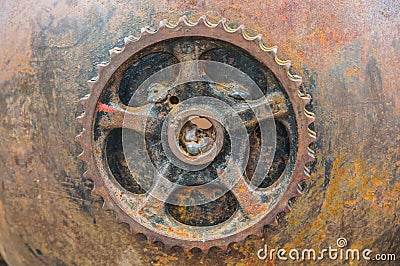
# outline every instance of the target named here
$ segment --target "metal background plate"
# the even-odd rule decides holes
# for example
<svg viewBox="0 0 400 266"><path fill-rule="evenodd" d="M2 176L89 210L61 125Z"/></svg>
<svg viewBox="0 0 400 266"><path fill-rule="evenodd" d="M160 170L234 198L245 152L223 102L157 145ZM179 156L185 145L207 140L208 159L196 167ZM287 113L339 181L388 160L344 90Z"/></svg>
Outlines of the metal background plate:
<svg viewBox="0 0 400 266"><path fill-rule="evenodd" d="M0 28L1 35L0 44L0 142L0 251L10 265L42 265L139 264L162 263L176 264L223 263L264 264L257 257L257 251L267 243L269 247L302 248L322 248L335 245L337 237L346 237L351 248L368 248L400 255L399 235L400 231L399 205L400 183L399 133L400 121L399 71L400 65L400 3L396 1L277 1L191 1L187 2L157 1L64 1L18 2L2 1ZM293 206L293 211L280 219L279 227L265 227L265 239L249 239L243 247L232 246L228 252L213 250L207 256L196 252L187 254L180 251L165 253L159 245L149 245L142 238L129 235L127 225L114 223L114 213L101 210L102 199L90 195L91 182L81 177L85 165L76 156L82 151L74 139L82 129L75 119L83 110L77 100L89 92L85 81L96 74L95 64L109 60L107 51L118 44L122 46L125 35L138 33L142 26L154 24L166 17L177 18L183 14L196 18L204 14L215 20L224 17L262 33L268 45L279 45L278 54L280 58L291 60L297 74L302 76L306 88L313 96L313 107L318 116L315 128L318 133L317 162L304 194Z"/></svg>

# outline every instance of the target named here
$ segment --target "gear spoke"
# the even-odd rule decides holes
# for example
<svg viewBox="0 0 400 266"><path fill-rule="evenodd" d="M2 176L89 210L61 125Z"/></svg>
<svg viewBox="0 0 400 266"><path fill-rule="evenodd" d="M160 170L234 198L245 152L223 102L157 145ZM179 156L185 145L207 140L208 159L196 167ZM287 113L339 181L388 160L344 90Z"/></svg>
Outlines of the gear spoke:
<svg viewBox="0 0 400 266"><path fill-rule="evenodd" d="M229 170L224 170L219 176L220 180L228 187L232 187L231 191L235 196L238 201L241 208L246 216L250 217L254 217L258 215L263 212L267 211L268 205L267 203L263 202L261 196L257 192L252 189L246 181L244 176L239 169L235 165ZM237 181L235 185L231 183Z"/></svg>
<svg viewBox="0 0 400 266"><path fill-rule="evenodd" d="M252 101L248 101L243 104L239 104L237 108L239 115L244 116L250 113L254 113L256 115L251 117L250 115L251 119L246 119L245 123L246 127L251 127L264 120L271 119L279 119L284 117L288 115L288 107L283 94L279 93L275 93Z"/></svg>
<svg viewBox="0 0 400 266"><path fill-rule="evenodd" d="M145 133L145 125L149 112L153 105L149 104L139 107L128 107L121 104L117 106L109 106L104 104L100 102L97 107L98 112L104 112L107 114L102 117L99 122L99 126L104 129L126 128L131 129L139 133Z"/></svg>
<svg viewBox="0 0 400 266"><path fill-rule="evenodd" d="M166 214L165 209L165 203L157 198L154 197L150 195L149 195L145 198L144 198L141 204L137 210L137 214L145 218L149 219L161 219L165 218Z"/></svg>
<svg viewBox="0 0 400 266"><path fill-rule="evenodd" d="M179 74L177 78L177 84L184 83L189 81L198 80L210 80L206 76L208 77L202 64L199 65L198 61L202 54L207 51L216 48L215 46L216 44L212 42L207 42L201 41L201 43L191 42L187 42L181 43L170 48L172 54L182 63L181 65Z"/></svg>
<svg viewBox="0 0 400 266"><path fill-rule="evenodd" d="M209 50L214 49L219 47L220 46L216 43L202 40L198 40L194 41L188 41L177 44L171 45L167 48L168 52L172 53L180 62L196 60L200 60L199 59L203 53Z"/></svg>
<svg viewBox="0 0 400 266"><path fill-rule="evenodd" d="M160 216L165 214L165 207L164 205L170 195L174 190L176 188L177 184L170 181L164 177L167 170L169 166L169 163L165 163L160 169L154 169L154 182L142 204L139 208L139 214L146 214L150 209L153 214Z"/></svg>

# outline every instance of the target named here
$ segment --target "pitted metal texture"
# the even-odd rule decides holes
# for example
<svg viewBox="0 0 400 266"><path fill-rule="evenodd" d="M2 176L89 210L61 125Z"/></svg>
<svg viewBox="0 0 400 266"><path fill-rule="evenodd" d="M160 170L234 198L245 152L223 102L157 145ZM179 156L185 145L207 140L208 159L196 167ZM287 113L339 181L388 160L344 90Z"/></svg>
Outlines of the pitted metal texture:
<svg viewBox="0 0 400 266"><path fill-rule="evenodd" d="M106 207L115 211L120 220L129 224L134 233L144 233L150 241L162 241L167 247L180 246L186 249L197 247L205 251L214 246L225 247L232 242L241 242L249 235L260 235L265 224L276 224L276 216L289 208L289 200L300 195L299 184L306 179L309 172L307 165L314 157L314 152L309 146L316 138L315 132L308 127L314 120L314 115L304 108L312 97L299 90L301 78L291 73L290 61L282 61L276 57L277 47L267 47L260 35L252 35L242 26L232 28L223 20L213 24L202 16L198 22L191 22L183 16L176 25L163 20L156 30L144 28L140 37L126 37L124 48L116 48L110 51L112 61L99 65L98 77L88 82L91 93L81 100L86 110L79 118L84 130L77 138L83 149L80 158L86 162L88 169L84 175L94 181L94 191L103 197ZM255 82L263 96L252 100L250 90L238 82L218 82L221 71L208 71L208 62L216 62L235 68ZM264 154L262 121L273 121L274 140L273 155L269 160ZM237 131L246 137L238 149L246 156L246 165L236 167L234 144L238 142ZM149 78L168 68L172 69L165 79L147 86L142 86ZM188 80L191 72L201 72L201 79L181 84L173 81L179 79ZM263 159L269 167L261 178L254 178L258 172L257 166ZM140 158L148 157L155 169L151 169ZM228 120L240 121L240 127ZM209 185L204 191L198 188L204 185ZM216 108L220 103L227 108ZM191 204L194 200L201 204ZM188 170L187 165L195 167ZM127 156L126 149L131 151Z"/></svg>

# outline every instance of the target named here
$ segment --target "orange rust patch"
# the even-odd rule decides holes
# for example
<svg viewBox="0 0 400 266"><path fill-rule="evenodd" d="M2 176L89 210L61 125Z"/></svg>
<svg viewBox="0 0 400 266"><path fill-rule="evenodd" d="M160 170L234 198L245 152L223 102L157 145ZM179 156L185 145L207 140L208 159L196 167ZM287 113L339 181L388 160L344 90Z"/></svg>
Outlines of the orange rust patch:
<svg viewBox="0 0 400 266"><path fill-rule="evenodd" d="M111 114L116 112L116 109L113 108L103 103L99 102L97 106L97 111L102 111L107 113L111 113Z"/></svg>

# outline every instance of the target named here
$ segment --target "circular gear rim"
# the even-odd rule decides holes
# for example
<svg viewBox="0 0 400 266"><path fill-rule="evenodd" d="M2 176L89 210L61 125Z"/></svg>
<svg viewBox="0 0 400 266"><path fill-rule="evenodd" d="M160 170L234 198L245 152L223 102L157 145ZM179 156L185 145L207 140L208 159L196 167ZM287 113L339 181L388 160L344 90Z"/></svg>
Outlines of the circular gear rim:
<svg viewBox="0 0 400 266"><path fill-rule="evenodd" d="M290 72L291 60L282 60L277 57L277 46L268 47L263 40L261 34L255 35L243 26L231 27L224 18L215 23L208 20L206 16L202 16L195 22L189 20L186 16L181 16L176 24L165 19L160 22L158 28L152 29L148 27L142 28L140 36L129 36L123 39L125 44L123 48L116 47L110 50L110 62L104 62L97 65L98 76L86 82L91 92L79 100L84 107L84 111L77 119L84 129L76 138L82 148L82 153L77 157L86 163L87 169L83 176L93 181L93 187L92 194L99 194L104 200L103 209L115 211L117 221L129 224L130 230L133 234L143 233L151 243L162 241L165 248L169 249L175 246L180 246L186 251L196 248L200 249L206 254L211 247L218 247L226 250L230 243L243 243L248 236L253 235L262 237L264 225L278 225L277 215L282 212L289 212L291 208L289 202L292 198L302 196L301 184L310 174L310 170L307 165L315 159L315 151L309 146L316 141L316 132L309 126L315 121L315 114L308 110L305 106L311 102L311 96L300 90L302 78ZM166 34L165 39L189 36L211 37L231 43L233 42L229 38L232 34L241 35L240 44L234 43L248 52L271 70L283 86L293 107L297 128L298 145L294 167L288 186L277 203L260 221L236 234L207 241L195 240L174 239L155 232L132 219L120 209L117 203L113 201L106 191L100 174L97 169L92 149L92 130L94 115L99 97L108 79L121 64L128 58L148 45L164 40L163 38L157 38L159 34ZM124 52L130 56L124 57ZM143 45L136 45L140 41ZM255 44L259 49L255 49Z"/></svg>

